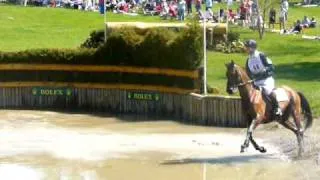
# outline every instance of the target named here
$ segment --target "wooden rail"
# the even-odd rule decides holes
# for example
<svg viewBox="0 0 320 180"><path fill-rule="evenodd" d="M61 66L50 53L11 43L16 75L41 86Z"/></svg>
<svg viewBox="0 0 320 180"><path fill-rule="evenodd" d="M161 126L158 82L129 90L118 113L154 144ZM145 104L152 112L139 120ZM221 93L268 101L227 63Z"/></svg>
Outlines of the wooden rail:
<svg viewBox="0 0 320 180"><path fill-rule="evenodd" d="M174 28L183 28L187 27L187 23L161 23L135 22L107 22L106 24L107 28L118 28L126 26L131 26L142 29L159 27ZM207 29L214 29L212 30L216 33L222 34L226 34L227 30L227 26L226 23L213 23L207 22L206 25ZM200 26L203 26L203 23L199 23Z"/></svg>
<svg viewBox="0 0 320 180"><path fill-rule="evenodd" d="M169 69L155 68L136 67L124 66L116 66L94 65L78 65L56 64L0 64L0 71L15 71L19 70L34 71L68 71L91 72L116 72L127 73L150 74L165 75L170 76L187 77L195 79L199 78L198 77L198 71L186 70Z"/></svg>
<svg viewBox="0 0 320 180"><path fill-rule="evenodd" d="M159 86L150 85L134 84L109 84L93 83L89 83L59 82L0 82L0 87L4 88L23 87L68 87L81 88L88 89L92 88L99 89L112 89L133 90L137 90L154 91L166 93L186 94L191 92L195 92L197 90L193 89L185 89L173 87Z"/></svg>
<svg viewBox="0 0 320 180"><path fill-rule="evenodd" d="M154 118L165 118L179 121L184 123L211 126L230 127L246 127L246 120L242 114L241 103L239 98L230 97L224 98L220 96L205 96L193 94L187 94L165 93L136 90L110 89L66 87L66 88L31 87L0 87L0 108L7 108L32 109L42 109L53 108L59 110L75 110L98 111L109 113L114 113L119 115L124 114L136 115L139 120ZM153 95L158 98L149 98ZM135 96L136 98L131 98Z"/></svg>

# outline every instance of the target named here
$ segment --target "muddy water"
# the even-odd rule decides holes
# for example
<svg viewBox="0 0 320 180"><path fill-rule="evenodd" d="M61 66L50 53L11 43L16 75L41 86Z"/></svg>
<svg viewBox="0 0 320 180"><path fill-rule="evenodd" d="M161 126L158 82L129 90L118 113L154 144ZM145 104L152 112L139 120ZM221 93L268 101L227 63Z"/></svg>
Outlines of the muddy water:
<svg viewBox="0 0 320 180"><path fill-rule="evenodd" d="M2 110L0 114L0 179L23 179L76 180L80 179L91 180L102 179L121 180L128 179L132 180L149 179L155 180L170 179L188 180L203 179L297 179L317 179L320 174L315 173L311 175L302 170L301 166L287 158L277 146L265 140L262 136L275 134L273 130L262 130L257 133L257 141L265 146L268 151L265 155L255 151L251 146L245 154L239 154L240 145L243 141L245 129L231 129L183 125L175 122L163 120L153 121L137 121L131 117L116 118L112 117L77 114L69 114L40 111L12 111Z"/></svg>

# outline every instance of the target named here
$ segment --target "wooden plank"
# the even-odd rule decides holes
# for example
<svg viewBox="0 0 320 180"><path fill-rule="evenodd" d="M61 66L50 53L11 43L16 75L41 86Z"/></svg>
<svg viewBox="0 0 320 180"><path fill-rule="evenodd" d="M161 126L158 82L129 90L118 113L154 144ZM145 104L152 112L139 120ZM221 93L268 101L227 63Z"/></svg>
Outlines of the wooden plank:
<svg viewBox="0 0 320 180"><path fill-rule="evenodd" d="M126 26L132 26L140 29L144 29L157 27L174 28L183 28L187 27L187 23L155 23L137 22L107 22L106 24L107 28L118 28ZM226 34L227 30L228 27L227 27L226 23L209 23L211 22L205 24L207 29L212 28L215 33L222 34ZM202 27L204 25L201 23L198 24Z"/></svg>
<svg viewBox="0 0 320 180"><path fill-rule="evenodd" d="M14 88L8 87L6 88L0 88L0 106L5 108L18 107L32 108L39 107L37 108L53 107L55 106L59 108L69 107L72 108L71 104L79 108L85 108L93 110L122 113L131 113L142 116L140 118L146 118L150 115L163 117L169 115L173 118L189 123L195 124L221 126L234 127L243 127L246 125L244 117L242 116L241 103L240 99L232 98L228 98L224 99L220 97L210 96L203 97L199 96L167 93L160 93L160 97L159 101L147 101L127 100L127 91L118 89L72 88L73 93L71 97L53 96L32 96L31 87L20 87ZM59 106L59 102L62 106Z"/></svg>
<svg viewBox="0 0 320 180"><path fill-rule="evenodd" d="M81 83L53 82L2 82L4 83L0 83L0 87L34 87L38 86L51 87L67 87L80 88L84 88L89 89L87 88L106 89L116 89L135 90L139 90L154 91L170 93L185 94L196 91L195 89L185 89L173 87L159 86L148 85L134 84L110 84L90 83Z"/></svg>
<svg viewBox="0 0 320 180"><path fill-rule="evenodd" d="M140 67L126 66L117 66L95 65L78 65L70 64L72 65L66 64L31 64L16 63L12 64L0 64L0 71L20 71L18 70L25 71L60 71L83 72L115 72L128 73L147 74L164 75L168 76L187 77L194 79L198 79L199 75L197 70L181 70L177 69L159 68Z"/></svg>

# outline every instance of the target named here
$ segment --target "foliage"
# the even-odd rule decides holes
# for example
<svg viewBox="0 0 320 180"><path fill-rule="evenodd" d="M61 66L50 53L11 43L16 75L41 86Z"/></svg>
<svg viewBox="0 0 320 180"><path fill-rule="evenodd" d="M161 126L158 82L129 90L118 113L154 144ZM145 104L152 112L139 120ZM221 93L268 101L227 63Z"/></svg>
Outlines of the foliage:
<svg viewBox="0 0 320 180"><path fill-rule="evenodd" d="M235 32L231 30L227 35L227 41L220 40L215 42L214 50L219 52L228 53L239 53L244 52L244 45L240 40L240 33L236 32Z"/></svg>
<svg viewBox="0 0 320 180"><path fill-rule="evenodd" d="M103 45L104 43L104 30L96 30L90 33L90 37L82 44L81 45L82 48L97 48Z"/></svg>
<svg viewBox="0 0 320 180"><path fill-rule="evenodd" d="M63 64L94 64L94 62L92 58L95 53L95 49L89 49L79 48L77 49L40 49L28 50L17 52L1 52L0 50L0 63L39 63L48 64L52 63Z"/></svg>
<svg viewBox="0 0 320 180"><path fill-rule="evenodd" d="M201 34L197 26L190 24L188 28L180 32L175 32L168 29L157 28L142 30L130 27L115 29L109 32L107 42L101 45L101 31L94 31L82 46L91 48L66 49L38 49L15 52L0 52L0 63L20 63L71 64L114 65L167 68L194 70L198 68L202 59ZM192 89L196 87L194 80L190 78L172 77L160 75L154 75L127 73L101 73L67 72L46 72L42 71L40 74L36 72L6 72L0 77L1 81L6 81L10 80L17 81L22 79L30 81L56 81L79 82L127 83L170 86Z"/></svg>
<svg viewBox="0 0 320 180"><path fill-rule="evenodd" d="M94 59L102 60L108 58L109 64L114 65L129 65L134 66L157 67L180 69L187 69L194 70L200 65L202 58L202 37L197 25L190 24L189 27L179 32L174 31L166 28L153 28L145 30L141 30L136 28L130 27L114 29L108 34L107 42L98 49Z"/></svg>
<svg viewBox="0 0 320 180"><path fill-rule="evenodd" d="M25 63L45 63L80 64L95 64L118 65L136 66L181 69L186 69L195 70L200 64L202 59L201 34L197 28L197 26L189 25L189 27L180 32L174 32L167 29L157 28L145 30L141 30L129 27L116 29L109 33L106 44L100 45L100 40L101 31L96 31L91 34L91 38L83 44L92 48L64 49L38 49L15 52L0 52L0 63L8 63L12 62ZM99 47L96 49L91 47Z"/></svg>
<svg viewBox="0 0 320 180"><path fill-rule="evenodd" d="M240 33L238 32L236 32L231 30L227 33L227 37L228 43L233 43L231 42L239 41L240 37Z"/></svg>

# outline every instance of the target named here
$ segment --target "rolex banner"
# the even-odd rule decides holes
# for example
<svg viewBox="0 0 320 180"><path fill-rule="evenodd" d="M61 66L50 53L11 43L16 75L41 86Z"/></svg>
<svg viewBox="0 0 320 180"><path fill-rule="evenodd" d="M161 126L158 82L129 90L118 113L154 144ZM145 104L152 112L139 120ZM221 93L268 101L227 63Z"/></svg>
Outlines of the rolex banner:
<svg viewBox="0 0 320 180"><path fill-rule="evenodd" d="M34 87L36 88L32 88L32 94L36 96L71 96L72 94L72 90L68 88L51 88L43 87L45 88L41 87Z"/></svg>
<svg viewBox="0 0 320 180"><path fill-rule="evenodd" d="M127 99L132 100L142 100L155 101L159 101L160 97L161 96L157 93L143 92L127 92Z"/></svg>

